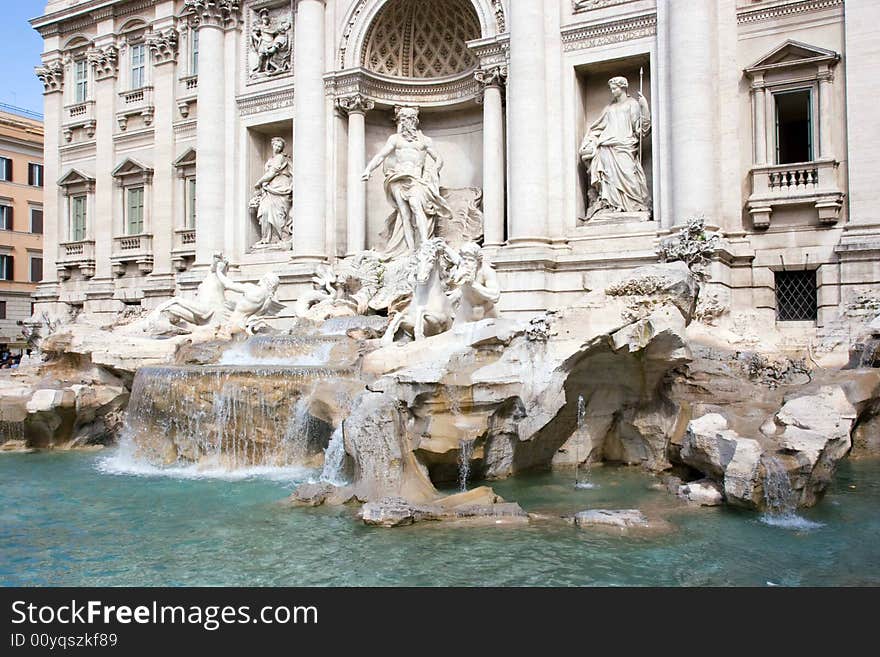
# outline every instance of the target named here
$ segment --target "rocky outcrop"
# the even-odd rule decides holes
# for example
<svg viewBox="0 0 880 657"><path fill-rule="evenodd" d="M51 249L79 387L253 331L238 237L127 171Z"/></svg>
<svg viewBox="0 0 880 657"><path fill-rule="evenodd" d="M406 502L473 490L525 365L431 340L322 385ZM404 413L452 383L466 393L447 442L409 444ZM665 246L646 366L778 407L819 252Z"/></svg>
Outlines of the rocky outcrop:
<svg viewBox="0 0 880 657"><path fill-rule="evenodd" d="M580 527L598 526L625 529L636 527L648 527L650 523L647 517L639 509L612 510L598 509L578 512L573 518L574 524Z"/></svg>
<svg viewBox="0 0 880 657"><path fill-rule="evenodd" d="M480 487L472 490L440 499L430 504L416 504L402 497L387 497L377 501L364 504L359 514L364 524L383 527L392 527L403 526L425 521L456 521L479 522L495 524L525 524L529 522L528 516L518 504L506 502L487 487Z"/></svg>
<svg viewBox="0 0 880 657"><path fill-rule="evenodd" d="M774 418L775 431L767 436L778 444L777 456L784 464L789 474L793 490L798 494L798 504L811 507L821 496L831 481L838 462L848 453L852 445L850 433L857 416L856 410L840 386L822 387L816 394L801 396L788 400L776 414Z"/></svg>
<svg viewBox="0 0 880 657"><path fill-rule="evenodd" d="M69 383L42 376L35 370L12 379L6 378L0 380L0 442L17 441L24 449L43 448L65 449L107 444L114 442L122 424L122 417L130 394L122 382L106 375L97 380L80 377L86 383Z"/></svg>
<svg viewBox="0 0 880 657"><path fill-rule="evenodd" d="M690 503L702 506L715 506L723 504L723 494L718 484L709 479L704 479L680 485L677 490L678 497L685 500Z"/></svg>

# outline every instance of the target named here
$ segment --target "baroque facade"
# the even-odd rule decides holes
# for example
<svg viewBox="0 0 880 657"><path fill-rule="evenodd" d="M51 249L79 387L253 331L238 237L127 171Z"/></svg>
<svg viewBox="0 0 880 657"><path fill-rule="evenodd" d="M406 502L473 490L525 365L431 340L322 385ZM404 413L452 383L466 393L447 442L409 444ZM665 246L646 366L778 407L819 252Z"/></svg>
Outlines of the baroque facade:
<svg viewBox="0 0 880 657"><path fill-rule="evenodd" d="M323 265L370 248L380 253L387 248L389 213L408 212L388 203L413 192L364 173L370 157L382 151L402 113L430 138L436 186L425 204L448 206L446 224L480 219L477 240L498 273L501 313L524 315L562 306L627 270L658 260L658 243L697 216L719 237L711 258L710 296L718 313L741 314L763 326L787 322L807 332L832 320L855 295L876 292L880 279L880 188L873 180L880 151L880 133L873 109L880 44L871 30L880 20L880 4L866 0L389 0L53 0L33 23L46 42L38 75L45 85L46 239L44 278L37 292L37 310L115 313L131 305L152 309L177 293L192 294L222 251L236 281L256 281L271 272L280 278L277 298L292 309Z"/></svg>

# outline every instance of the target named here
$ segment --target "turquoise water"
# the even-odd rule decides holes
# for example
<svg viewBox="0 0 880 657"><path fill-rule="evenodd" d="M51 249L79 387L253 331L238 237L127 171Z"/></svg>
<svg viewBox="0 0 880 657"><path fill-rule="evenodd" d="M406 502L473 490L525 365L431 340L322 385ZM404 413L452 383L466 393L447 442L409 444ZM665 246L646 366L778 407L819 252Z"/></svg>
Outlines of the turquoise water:
<svg viewBox="0 0 880 657"><path fill-rule="evenodd" d="M570 477L541 474L493 484L498 492L532 512L559 515L593 507L643 509L649 517L664 517L668 531L626 535L583 530L558 522L534 522L527 526L454 527L438 523L389 530L368 528L352 519L352 509L289 509L276 503L295 488L289 477L304 479L309 473L292 471L236 480L197 477L192 471L171 476L108 473L108 453L0 454L0 582L4 585L547 585L880 585L880 462L844 462L832 490L819 506L802 514L816 525L809 531L766 525L754 514L719 508L693 509L680 507L668 494L650 489L653 479L633 469L597 468L588 475L597 488L576 490Z"/></svg>

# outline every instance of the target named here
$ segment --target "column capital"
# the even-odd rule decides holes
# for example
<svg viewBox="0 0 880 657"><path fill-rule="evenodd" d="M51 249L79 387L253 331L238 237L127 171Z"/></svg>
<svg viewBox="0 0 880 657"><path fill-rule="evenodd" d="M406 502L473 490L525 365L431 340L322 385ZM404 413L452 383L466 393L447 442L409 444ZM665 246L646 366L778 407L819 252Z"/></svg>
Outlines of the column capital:
<svg viewBox="0 0 880 657"><path fill-rule="evenodd" d="M154 64L159 65L176 62L178 53L178 48L179 36L177 30L173 28L168 28L167 30L152 32L147 35L145 41L152 55Z"/></svg>
<svg viewBox="0 0 880 657"><path fill-rule="evenodd" d="M225 28L237 24L241 14L241 0L185 0L184 9L192 13L192 23L194 28L209 27Z"/></svg>
<svg viewBox="0 0 880 657"><path fill-rule="evenodd" d="M64 65L60 60L50 61L41 66L35 67L34 71L36 75L44 85L44 94L57 93L63 91Z"/></svg>
<svg viewBox="0 0 880 657"><path fill-rule="evenodd" d="M347 114L363 114L374 109L375 103L371 100L360 94L354 94L335 98L335 104L337 109Z"/></svg>
<svg viewBox="0 0 880 657"><path fill-rule="evenodd" d="M114 45L110 45L103 48L94 48L89 50L87 54L87 59L90 65L94 68L95 74L95 79L98 81L115 78L118 73L118 48Z"/></svg>
<svg viewBox="0 0 880 657"><path fill-rule="evenodd" d="M474 73L475 80L484 88L492 86L501 88L506 84L506 80L508 75L508 67L505 65L494 65L489 67L478 68Z"/></svg>
<svg viewBox="0 0 880 657"><path fill-rule="evenodd" d="M474 78L480 86L476 99L477 104L482 104L484 99L485 91L490 88L502 89L506 83L508 73L508 69L506 65L494 65L478 68L474 73Z"/></svg>

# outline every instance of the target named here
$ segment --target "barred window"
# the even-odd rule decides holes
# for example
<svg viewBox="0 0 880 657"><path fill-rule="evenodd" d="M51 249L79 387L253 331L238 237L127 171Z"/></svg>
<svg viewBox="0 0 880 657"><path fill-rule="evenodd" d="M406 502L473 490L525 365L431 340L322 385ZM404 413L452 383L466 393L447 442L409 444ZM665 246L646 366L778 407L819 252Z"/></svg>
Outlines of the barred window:
<svg viewBox="0 0 880 657"><path fill-rule="evenodd" d="M817 287L816 270L787 271L781 271L775 272L777 315L777 321L815 321L817 317Z"/></svg>

